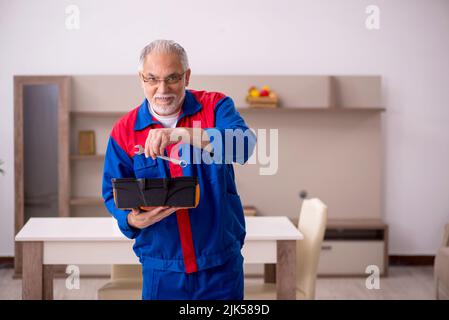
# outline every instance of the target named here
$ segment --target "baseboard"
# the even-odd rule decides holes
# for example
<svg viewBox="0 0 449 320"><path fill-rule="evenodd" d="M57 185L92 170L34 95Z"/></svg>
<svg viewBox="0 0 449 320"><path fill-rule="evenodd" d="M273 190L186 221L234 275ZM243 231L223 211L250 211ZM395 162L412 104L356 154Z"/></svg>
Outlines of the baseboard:
<svg viewBox="0 0 449 320"><path fill-rule="evenodd" d="M14 265L14 257L1 257L0 255L0 265L3 267L13 267Z"/></svg>
<svg viewBox="0 0 449 320"><path fill-rule="evenodd" d="M392 266L398 265L415 266L433 266L435 257L434 255L389 255L389 265ZM14 257L0 257L0 265L3 267L13 267L14 263ZM263 274L263 268L260 266L248 266L248 274Z"/></svg>
<svg viewBox="0 0 449 320"><path fill-rule="evenodd" d="M400 265L411 266L433 266L434 264L435 255L389 255L389 262L390 266Z"/></svg>

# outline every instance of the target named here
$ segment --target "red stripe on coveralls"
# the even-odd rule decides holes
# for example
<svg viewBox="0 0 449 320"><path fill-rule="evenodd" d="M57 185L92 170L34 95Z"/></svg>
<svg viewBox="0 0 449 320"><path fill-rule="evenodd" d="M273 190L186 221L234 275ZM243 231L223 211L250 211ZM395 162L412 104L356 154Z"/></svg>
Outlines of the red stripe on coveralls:
<svg viewBox="0 0 449 320"><path fill-rule="evenodd" d="M189 214L188 209L181 209L176 212L176 214L181 243L183 257L186 273L192 273L198 271L196 260L191 228ZM169 166L171 177L179 177L183 176L182 167L169 161ZM171 158L179 159L179 148L180 144L178 143L167 147L167 153Z"/></svg>

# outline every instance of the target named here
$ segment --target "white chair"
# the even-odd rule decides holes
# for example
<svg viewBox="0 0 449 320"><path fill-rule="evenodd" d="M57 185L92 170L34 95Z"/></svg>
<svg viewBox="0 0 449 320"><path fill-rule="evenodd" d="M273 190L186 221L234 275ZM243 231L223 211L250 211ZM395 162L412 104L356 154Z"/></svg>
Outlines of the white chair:
<svg viewBox="0 0 449 320"><path fill-rule="evenodd" d="M304 200L300 212L298 223L298 228L305 238L297 242L297 264L296 262L297 272L296 292L297 299L315 299L315 286L321 248L327 221L327 207L320 199L314 198ZM265 300L276 299L276 285L271 283L256 284L250 283L245 283L245 299L250 300Z"/></svg>
<svg viewBox="0 0 449 320"><path fill-rule="evenodd" d="M111 276L111 280L98 290L97 295L98 300L141 300L142 291L142 270L141 265L112 265Z"/></svg>

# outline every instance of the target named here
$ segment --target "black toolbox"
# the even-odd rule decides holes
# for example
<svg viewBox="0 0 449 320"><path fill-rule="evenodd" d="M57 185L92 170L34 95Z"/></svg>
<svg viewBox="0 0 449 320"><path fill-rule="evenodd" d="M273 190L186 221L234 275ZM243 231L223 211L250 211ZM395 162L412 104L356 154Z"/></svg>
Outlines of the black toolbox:
<svg viewBox="0 0 449 320"><path fill-rule="evenodd" d="M199 185L197 177L177 177L175 178L155 178L147 179L143 178L139 179L135 178L113 178L112 182L115 206L120 209L126 209L159 206L170 206L188 208L193 208L198 206L200 195Z"/></svg>

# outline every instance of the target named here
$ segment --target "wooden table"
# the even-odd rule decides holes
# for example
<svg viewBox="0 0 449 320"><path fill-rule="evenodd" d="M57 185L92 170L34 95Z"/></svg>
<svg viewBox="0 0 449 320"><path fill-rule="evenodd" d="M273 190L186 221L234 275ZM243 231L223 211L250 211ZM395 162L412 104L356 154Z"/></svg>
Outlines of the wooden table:
<svg viewBox="0 0 449 320"><path fill-rule="evenodd" d="M86 264L90 265L107 264L140 264L132 248L134 241L127 238L121 233L114 218L31 218L15 237L16 241L22 242L23 254L22 299L53 299L53 282L52 265L69 265ZM303 239L302 235L287 217L245 217L247 234L242 252L245 263L276 264L277 299L295 299L296 283L296 241Z"/></svg>

